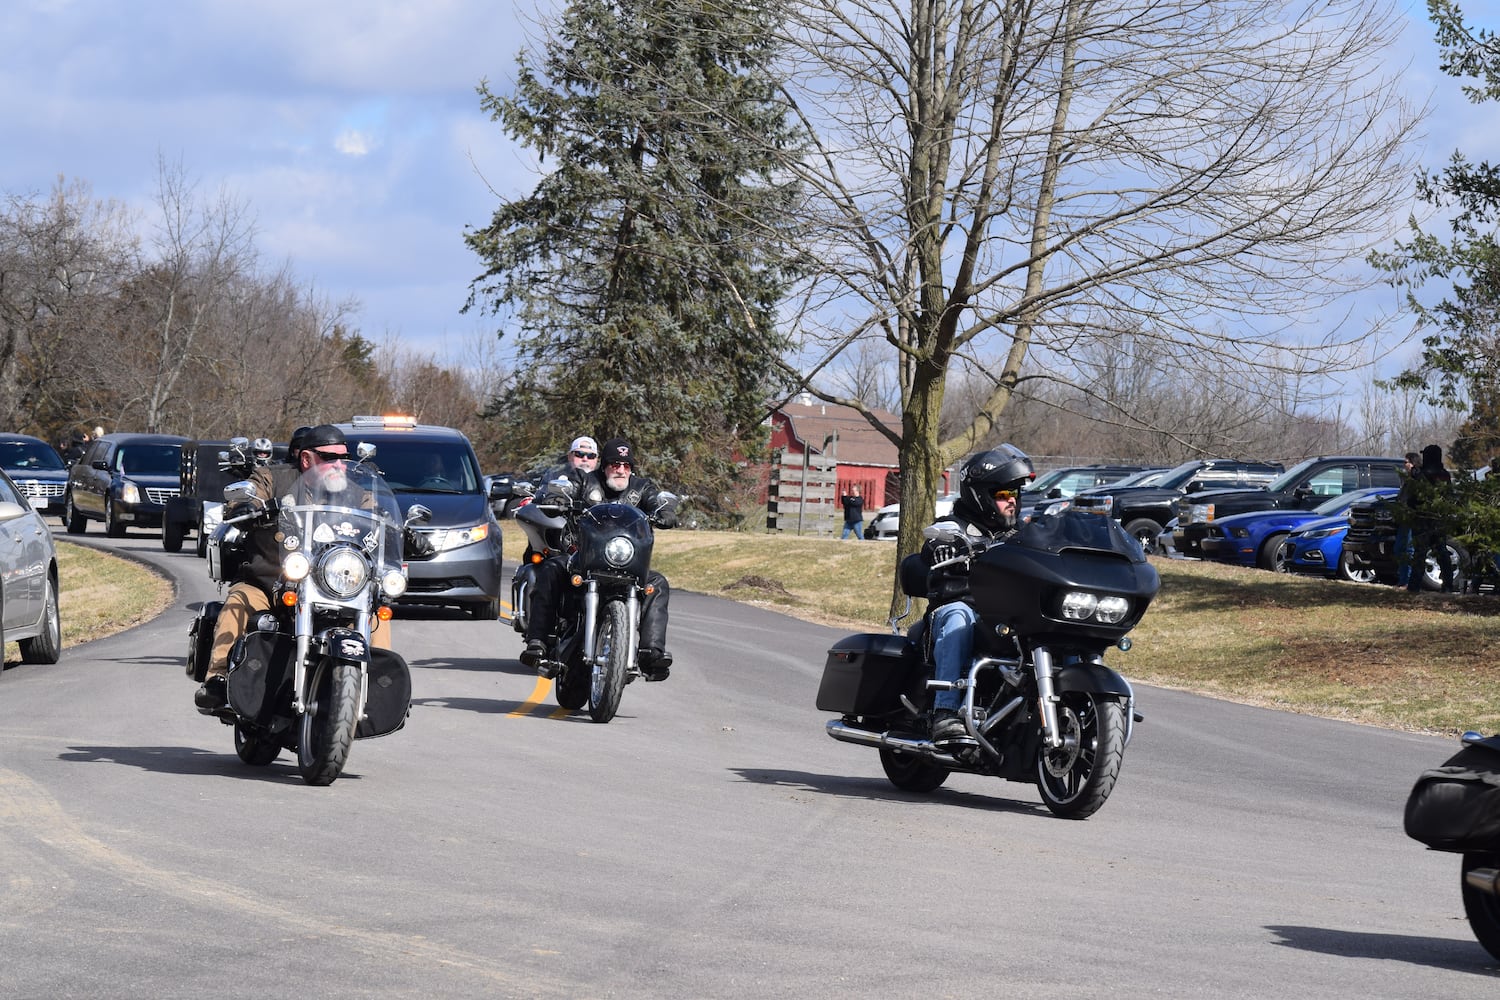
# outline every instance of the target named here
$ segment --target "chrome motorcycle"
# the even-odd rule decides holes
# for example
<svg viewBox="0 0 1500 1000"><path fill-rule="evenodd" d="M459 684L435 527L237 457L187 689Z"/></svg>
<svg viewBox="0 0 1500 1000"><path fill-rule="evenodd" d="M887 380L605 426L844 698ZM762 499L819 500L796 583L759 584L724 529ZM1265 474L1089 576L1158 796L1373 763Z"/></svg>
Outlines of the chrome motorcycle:
<svg viewBox="0 0 1500 1000"><path fill-rule="evenodd" d="M643 600L648 594L655 524L669 523L678 501L674 493L660 492L661 506L649 514L630 504L607 502L586 506L576 497L576 484L563 478L549 483L514 513L528 540L527 554L512 580L513 627L524 634L535 584L535 567L548 558L566 559L567 577L559 604L553 659L561 665L553 687L559 707L575 710L586 706L593 721L607 724L617 712L625 685L641 676L636 660Z"/></svg>
<svg viewBox="0 0 1500 1000"><path fill-rule="evenodd" d="M410 668L398 653L372 647L371 634L377 622L391 619L391 604L405 592L407 582L403 560L403 529L429 517L426 509L414 504L403 525L397 500L379 474L367 465L345 461L313 466L284 497L260 497L249 480L226 487L227 509L251 509L220 524L209 544L210 572L222 584L232 577L243 551L244 529L254 522L274 522L282 545L281 572L272 596L272 610L259 615L232 648L226 685L227 705L211 713L233 728L236 753L245 763L265 767L284 749L295 752L300 773L309 785L329 785L342 774L354 740L386 735L403 727L410 709ZM192 623L186 673L200 683L206 674L215 624L222 602L208 602ZM367 445L360 450L362 461L374 453Z"/></svg>
<svg viewBox="0 0 1500 1000"><path fill-rule="evenodd" d="M1108 647L1130 648L1129 632L1138 624L1158 589L1160 579L1137 543L1107 514L1073 507L1058 514L1035 517L1006 539L984 546L957 534L940 539L959 551L930 569L967 567L968 598L977 612L973 656L963 676L955 683L934 680L930 611L904 636L894 626L891 634L856 634L839 641L828 653L816 703L818 710L839 713L825 728L834 739L877 749L888 780L905 791L931 792L955 770L1036 784L1049 811L1062 818L1083 819L1100 809L1113 789L1138 716L1131 684L1102 660ZM963 747L936 746L929 737L934 691L953 687L963 692L959 715L970 738ZM908 598L929 596L931 573L920 555L911 555L900 565L900 583Z"/></svg>

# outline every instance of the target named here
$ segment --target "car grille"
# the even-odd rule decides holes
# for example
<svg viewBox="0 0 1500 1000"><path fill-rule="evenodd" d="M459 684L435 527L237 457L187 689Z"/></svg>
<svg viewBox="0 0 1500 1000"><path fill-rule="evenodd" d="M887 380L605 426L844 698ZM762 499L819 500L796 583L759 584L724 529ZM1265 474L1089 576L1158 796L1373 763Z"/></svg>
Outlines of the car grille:
<svg viewBox="0 0 1500 1000"><path fill-rule="evenodd" d="M163 505L170 499L180 496L181 492L180 488L166 488L148 487L145 491L147 498L152 504Z"/></svg>
<svg viewBox="0 0 1500 1000"><path fill-rule="evenodd" d="M58 482L45 482L34 480L21 480L13 480L23 495L31 498L50 497L61 497L64 493L65 484Z"/></svg>
<svg viewBox="0 0 1500 1000"><path fill-rule="evenodd" d="M1380 506L1356 506L1351 508L1348 515L1350 524L1345 540L1346 544L1362 542L1384 535L1393 533L1394 519L1388 507Z"/></svg>

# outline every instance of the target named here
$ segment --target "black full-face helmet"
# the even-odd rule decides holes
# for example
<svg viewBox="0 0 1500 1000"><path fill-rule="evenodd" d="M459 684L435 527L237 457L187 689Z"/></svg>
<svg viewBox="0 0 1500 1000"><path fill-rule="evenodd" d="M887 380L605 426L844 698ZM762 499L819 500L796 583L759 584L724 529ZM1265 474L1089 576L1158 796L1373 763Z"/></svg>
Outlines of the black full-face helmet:
<svg viewBox="0 0 1500 1000"><path fill-rule="evenodd" d="M996 505L995 492L1003 490L1018 492L1035 477L1033 465L1028 456L1011 444L1002 444L993 449L975 454L964 462L959 473L959 498L955 503L955 510L967 519L993 530L1005 530L1015 527L1015 517L1002 514Z"/></svg>

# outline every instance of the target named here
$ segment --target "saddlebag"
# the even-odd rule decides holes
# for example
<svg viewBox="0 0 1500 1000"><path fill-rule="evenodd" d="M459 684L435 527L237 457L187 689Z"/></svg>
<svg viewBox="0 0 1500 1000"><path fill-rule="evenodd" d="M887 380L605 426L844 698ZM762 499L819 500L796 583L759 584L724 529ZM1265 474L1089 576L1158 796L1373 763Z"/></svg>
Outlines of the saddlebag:
<svg viewBox="0 0 1500 1000"><path fill-rule="evenodd" d="M1406 803L1404 822L1407 835L1435 849L1456 852L1475 850L1492 851L1500 849L1500 738L1493 737L1483 745L1467 747L1440 767L1424 772L1418 779Z"/></svg>
<svg viewBox="0 0 1500 1000"><path fill-rule="evenodd" d="M906 692L919 707L924 697L920 661L915 645L907 636L885 633L850 635L836 643L828 652L816 702L817 710L836 712L842 715L876 715L901 710L900 695Z"/></svg>
<svg viewBox="0 0 1500 1000"><path fill-rule="evenodd" d="M224 602L213 601L203 603L190 626L186 673L193 681L201 683L205 678L210 659L215 627Z"/></svg>
<svg viewBox="0 0 1500 1000"><path fill-rule="evenodd" d="M368 672L368 690L364 715L355 732L356 740L382 736L403 728L408 717L411 699L411 680L409 668L404 659L394 651L378 648L371 648Z"/></svg>
<svg viewBox="0 0 1500 1000"><path fill-rule="evenodd" d="M278 714L290 716L292 676L291 664L296 654L296 642L294 636L271 632L250 631L238 640L231 652L227 689L228 703L237 715L264 728L270 728Z"/></svg>

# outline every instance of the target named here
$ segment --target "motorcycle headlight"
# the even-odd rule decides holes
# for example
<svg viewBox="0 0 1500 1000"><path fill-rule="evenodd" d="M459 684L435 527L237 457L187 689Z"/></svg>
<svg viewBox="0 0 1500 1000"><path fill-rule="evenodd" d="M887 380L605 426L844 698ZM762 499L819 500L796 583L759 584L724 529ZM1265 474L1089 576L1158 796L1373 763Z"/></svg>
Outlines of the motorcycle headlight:
<svg viewBox="0 0 1500 1000"><path fill-rule="evenodd" d="M1130 604L1127 598L1120 596L1105 596L1098 599L1094 617L1099 621L1105 624L1117 624L1126 617L1130 609Z"/></svg>
<svg viewBox="0 0 1500 1000"><path fill-rule="evenodd" d="M133 505L141 503L141 493L139 487L132 481L127 480L122 483L120 491L120 498L122 502Z"/></svg>
<svg viewBox="0 0 1500 1000"><path fill-rule="evenodd" d="M290 553L284 558L282 568L283 577L288 581L297 582L305 578L310 570L310 563L306 555L299 551Z"/></svg>
<svg viewBox="0 0 1500 1000"><path fill-rule="evenodd" d="M1062 615L1065 619L1080 621L1085 620L1092 616L1099 602L1095 595L1085 592L1072 591L1065 594L1062 603Z"/></svg>
<svg viewBox="0 0 1500 1000"><path fill-rule="evenodd" d="M381 584L383 592L389 597L398 598L405 593L408 583L406 574L398 569L388 569L382 576Z"/></svg>
<svg viewBox="0 0 1500 1000"><path fill-rule="evenodd" d="M607 542L604 549L604 555L606 560L611 566L622 567L628 564L633 559L635 552L635 546L630 540L624 537L616 536Z"/></svg>
<svg viewBox="0 0 1500 1000"><path fill-rule="evenodd" d="M347 598L356 594L364 587L369 575L369 563L352 548L340 546L324 556L319 565L319 577L323 587L336 597Z"/></svg>

